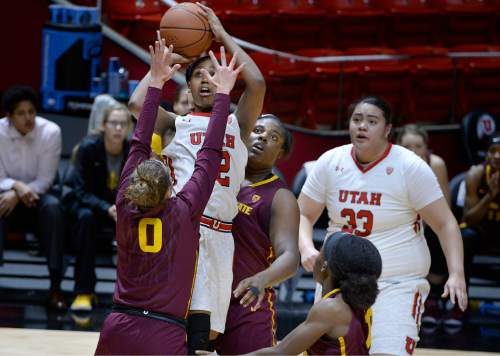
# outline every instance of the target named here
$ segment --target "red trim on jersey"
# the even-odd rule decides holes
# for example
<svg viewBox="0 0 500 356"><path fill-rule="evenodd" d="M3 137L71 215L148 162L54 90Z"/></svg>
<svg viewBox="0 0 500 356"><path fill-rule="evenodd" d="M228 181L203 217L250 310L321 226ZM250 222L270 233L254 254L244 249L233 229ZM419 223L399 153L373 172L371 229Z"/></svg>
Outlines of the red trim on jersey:
<svg viewBox="0 0 500 356"><path fill-rule="evenodd" d="M201 225L216 231L225 232L229 232L229 234L232 230L232 223L228 223L202 215L200 219L200 223Z"/></svg>
<svg viewBox="0 0 500 356"><path fill-rule="evenodd" d="M352 147L351 152L351 157L353 158L354 162L358 168L362 173L365 173L374 167L389 155L390 151L392 147L392 143L389 143L388 147L386 149L380 158L373 162L368 165L369 166L364 167L357 161L354 150L354 146Z"/></svg>
<svg viewBox="0 0 500 356"><path fill-rule="evenodd" d="M211 116L211 112L191 112L190 115L195 116L202 116L209 117Z"/></svg>

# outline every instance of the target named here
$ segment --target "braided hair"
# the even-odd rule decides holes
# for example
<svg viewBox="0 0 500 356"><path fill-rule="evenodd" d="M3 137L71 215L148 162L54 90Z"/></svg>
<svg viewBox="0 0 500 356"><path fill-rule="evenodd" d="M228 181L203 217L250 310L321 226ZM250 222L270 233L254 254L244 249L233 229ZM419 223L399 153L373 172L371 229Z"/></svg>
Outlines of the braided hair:
<svg viewBox="0 0 500 356"><path fill-rule="evenodd" d="M368 309L375 301L378 294L378 288L377 281L380 276L382 269L382 262L381 257L377 249L369 240L346 233L342 232L336 232L325 241L324 250L325 258L329 268L333 275L333 285L340 287L344 301L354 309Z"/></svg>

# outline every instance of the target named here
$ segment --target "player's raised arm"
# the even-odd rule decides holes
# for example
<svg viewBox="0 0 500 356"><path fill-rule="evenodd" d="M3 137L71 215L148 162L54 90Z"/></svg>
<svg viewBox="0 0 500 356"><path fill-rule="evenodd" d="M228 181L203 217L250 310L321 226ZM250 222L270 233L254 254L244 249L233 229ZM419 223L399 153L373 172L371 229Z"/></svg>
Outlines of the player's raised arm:
<svg viewBox="0 0 500 356"><path fill-rule="evenodd" d="M198 153L193 174L191 178L177 196L187 202L191 207L191 211L194 216L198 218L204 210L213 189L219 169L222 156L222 148L229 110L230 99L229 94L233 87L238 75L246 65L242 63L238 68L234 68L236 63L237 55L234 55L228 66L226 63L226 57L221 57L221 64L219 64L212 51L210 51L210 57L215 69L215 73L212 77L205 68L201 69L203 75L210 83L216 87L216 95L210 121L207 130L204 142ZM222 46L220 51L225 52Z"/></svg>
<svg viewBox="0 0 500 356"><path fill-rule="evenodd" d="M139 119L132 139L130 151L121 176L120 186L119 191L121 191L128 177L140 162L149 158L151 151L150 144L155 122L157 116L161 93L164 83L168 81L180 67L179 63L171 66L172 62L171 58L173 50L172 46L166 48L164 40L155 42L155 46L150 46L151 66L151 76L146 93L144 101L144 105L141 110Z"/></svg>
<svg viewBox="0 0 500 356"><path fill-rule="evenodd" d="M139 118L140 113L144 105L146 94L151 83L152 79L151 70L141 80L129 99L128 106L130 112L137 118ZM171 129L175 129L175 120L176 114L159 107L154 129L154 133L162 137L167 130ZM191 60L174 53L171 53L166 59L169 61L164 64L170 68L173 64L181 64L190 62ZM157 41L161 42L159 31L157 31ZM166 46L164 50L167 50Z"/></svg>
<svg viewBox="0 0 500 356"><path fill-rule="evenodd" d="M246 140L249 136L255 125L257 117L261 114L266 90L266 84L263 76L257 65L251 58L233 39L225 30L222 24L212 9L198 2L197 4L203 11L209 23L215 39L217 42L221 42L232 55L237 54L238 58L238 63L245 63L246 65L241 74L245 83L245 89L239 100L235 114L240 125L242 139Z"/></svg>

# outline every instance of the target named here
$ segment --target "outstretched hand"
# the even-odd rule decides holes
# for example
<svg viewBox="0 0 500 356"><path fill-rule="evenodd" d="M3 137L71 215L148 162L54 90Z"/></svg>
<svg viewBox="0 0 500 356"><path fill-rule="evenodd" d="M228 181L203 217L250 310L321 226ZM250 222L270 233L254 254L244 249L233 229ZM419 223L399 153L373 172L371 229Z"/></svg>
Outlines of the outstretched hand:
<svg viewBox="0 0 500 356"><path fill-rule="evenodd" d="M210 75L206 69L202 68L201 71L206 80L217 88L217 93L229 94L233 87L239 74L242 70L246 63L239 64L241 65L235 69L234 68L237 59L237 55L235 52L228 66L225 53L225 48L222 46L220 47L221 61L220 65L212 51L209 52L210 57L213 65L215 69L214 75Z"/></svg>
<svg viewBox="0 0 500 356"><path fill-rule="evenodd" d="M151 79L150 86L162 89L165 82L171 79L175 73L181 66L180 64L176 64L172 66L172 60L173 46L171 45L167 48L165 45L165 40L161 39L160 41L155 41L155 46L149 46L149 49L151 61Z"/></svg>

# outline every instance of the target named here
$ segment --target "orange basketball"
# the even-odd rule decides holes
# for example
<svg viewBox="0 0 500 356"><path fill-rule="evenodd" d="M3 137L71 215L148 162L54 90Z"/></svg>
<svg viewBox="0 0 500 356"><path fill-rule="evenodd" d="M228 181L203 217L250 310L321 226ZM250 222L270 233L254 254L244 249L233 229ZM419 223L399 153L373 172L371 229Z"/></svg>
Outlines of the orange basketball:
<svg viewBox="0 0 500 356"><path fill-rule="evenodd" d="M160 29L161 37L165 39L167 45L173 44L174 52L187 57L195 57L199 55L210 47L212 40L212 33L209 24L203 14L201 9L196 5L192 3L181 3L169 9L163 16L160 23Z"/></svg>

